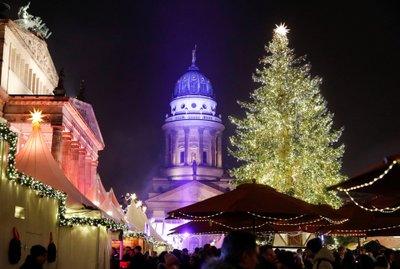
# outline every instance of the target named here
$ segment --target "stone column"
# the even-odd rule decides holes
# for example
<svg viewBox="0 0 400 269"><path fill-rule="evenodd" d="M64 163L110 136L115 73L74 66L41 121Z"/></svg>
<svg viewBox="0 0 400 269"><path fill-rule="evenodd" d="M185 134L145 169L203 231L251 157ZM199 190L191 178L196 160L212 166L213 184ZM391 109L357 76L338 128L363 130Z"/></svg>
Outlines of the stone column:
<svg viewBox="0 0 400 269"><path fill-rule="evenodd" d="M92 159L90 155L86 155L85 158L85 191L86 189L85 195L91 199L92 201L92 197L90 197L90 190L93 186L93 180L91 175L92 169Z"/></svg>
<svg viewBox="0 0 400 269"><path fill-rule="evenodd" d="M167 131L165 131L165 166L168 167L169 167L171 163L170 158L171 154L170 153L170 133Z"/></svg>
<svg viewBox="0 0 400 269"><path fill-rule="evenodd" d="M59 165L61 168L62 164L62 149L63 137L62 139L63 133L63 127L60 125L52 125L52 140L51 151L52 155Z"/></svg>
<svg viewBox="0 0 400 269"><path fill-rule="evenodd" d="M190 164L189 147L189 128L184 128L185 138L185 144L184 151L185 163L183 164L188 165L189 162Z"/></svg>
<svg viewBox="0 0 400 269"><path fill-rule="evenodd" d="M81 192L81 193L86 194L86 179L85 177L86 173L85 168L86 150L83 148L79 148L78 152L79 156L78 163L78 187Z"/></svg>
<svg viewBox="0 0 400 269"><path fill-rule="evenodd" d="M78 182L79 162L79 150L80 146L78 141L71 141L71 155L70 168L69 166L70 171L70 175L71 175L69 179L73 183L75 187L79 188L78 186Z"/></svg>
<svg viewBox="0 0 400 269"><path fill-rule="evenodd" d="M170 164L175 165L177 165L179 162L179 156L177 156L176 146L177 136L177 132L176 130L172 130L170 133L171 143L170 154L169 152L170 160Z"/></svg>
<svg viewBox="0 0 400 269"><path fill-rule="evenodd" d="M211 136L211 141L210 139L211 145L211 164L212 166L216 166L216 141L215 132L210 132Z"/></svg>
<svg viewBox="0 0 400 269"><path fill-rule="evenodd" d="M216 140L217 144L217 166L218 168L222 168L222 133L218 133L217 136Z"/></svg>
<svg viewBox="0 0 400 269"><path fill-rule="evenodd" d="M200 165L205 164L203 158L203 153L204 149L203 142L204 128L199 128L198 131L199 139L199 143L198 148L199 156L198 161Z"/></svg>
<svg viewBox="0 0 400 269"><path fill-rule="evenodd" d="M69 178L70 178L70 172L71 152L71 133L69 132L63 132L62 137L63 135L62 146L62 168L64 172L65 175Z"/></svg>
<svg viewBox="0 0 400 269"><path fill-rule="evenodd" d="M91 192L91 196L93 197L93 201L102 202L98 199L100 199L100 197L98 197L97 188L97 174L98 160L92 160L91 165L91 172L92 188L90 192Z"/></svg>

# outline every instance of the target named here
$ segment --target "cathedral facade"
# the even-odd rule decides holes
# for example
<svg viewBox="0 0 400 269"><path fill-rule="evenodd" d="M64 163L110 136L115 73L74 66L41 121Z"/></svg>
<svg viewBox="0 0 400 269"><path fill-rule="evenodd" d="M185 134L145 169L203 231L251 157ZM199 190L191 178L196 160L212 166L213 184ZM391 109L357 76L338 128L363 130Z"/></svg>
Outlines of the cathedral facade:
<svg viewBox="0 0 400 269"><path fill-rule="evenodd" d="M165 139L164 165L161 176L152 179L152 191L146 201L148 215L153 221L153 227L175 246L185 247L191 250L206 243L211 243L213 239L209 236L183 236L167 237L171 229L185 222L178 220L164 220L169 211L203 200L230 190L229 179L224 173L222 165L222 135L225 127L222 123L221 116L217 116L217 104L213 88L210 81L200 71L196 64L195 49L192 54L192 64L176 83L170 105L170 114L168 114L162 127Z"/></svg>

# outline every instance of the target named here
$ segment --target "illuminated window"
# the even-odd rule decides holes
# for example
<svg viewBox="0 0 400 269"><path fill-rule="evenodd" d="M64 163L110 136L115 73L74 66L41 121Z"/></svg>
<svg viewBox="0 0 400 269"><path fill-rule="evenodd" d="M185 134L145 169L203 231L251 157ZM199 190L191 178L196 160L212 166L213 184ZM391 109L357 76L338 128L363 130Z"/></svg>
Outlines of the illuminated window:
<svg viewBox="0 0 400 269"><path fill-rule="evenodd" d="M20 219L25 219L25 212L24 208L19 206L15 206L15 208L14 217Z"/></svg>

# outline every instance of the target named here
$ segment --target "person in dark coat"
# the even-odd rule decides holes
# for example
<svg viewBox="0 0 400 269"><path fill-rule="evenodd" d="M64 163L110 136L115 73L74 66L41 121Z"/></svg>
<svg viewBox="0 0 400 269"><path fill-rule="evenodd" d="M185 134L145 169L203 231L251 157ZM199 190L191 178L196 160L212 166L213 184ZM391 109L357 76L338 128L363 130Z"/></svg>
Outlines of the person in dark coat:
<svg viewBox="0 0 400 269"><path fill-rule="evenodd" d="M129 269L147 269L149 266L149 264L145 257L141 252L142 249L141 246L136 246L133 251L134 253L130 263Z"/></svg>
<svg viewBox="0 0 400 269"><path fill-rule="evenodd" d="M46 248L40 245L35 245L31 247L30 251L30 255L27 256L25 261L23 265L19 268L22 269L42 269L47 257L47 252Z"/></svg>
<svg viewBox="0 0 400 269"><path fill-rule="evenodd" d="M317 237L312 239L307 242L306 249L307 255L313 259L313 269L333 269L332 262L333 264L334 258L332 252L325 247L323 247L321 239Z"/></svg>
<svg viewBox="0 0 400 269"><path fill-rule="evenodd" d="M207 261L203 268L201 269L255 269L258 262L257 251L256 238L254 234L248 232L242 231L231 231L224 239L221 250L221 254L219 258L213 258Z"/></svg>
<svg viewBox="0 0 400 269"><path fill-rule="evenodd" d="M277 264L278 262L277 257L274 251L272 246L268 245L264 245L260 247L259 248L259 263L256 268L259 269L277 269Z"/></svg>

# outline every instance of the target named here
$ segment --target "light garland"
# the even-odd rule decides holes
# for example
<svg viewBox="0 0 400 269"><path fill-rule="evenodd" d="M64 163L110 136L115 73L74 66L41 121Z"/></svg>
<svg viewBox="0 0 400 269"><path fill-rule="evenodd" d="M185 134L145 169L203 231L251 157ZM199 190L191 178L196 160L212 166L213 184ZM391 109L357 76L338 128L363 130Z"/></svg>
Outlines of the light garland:
<svg viewBox="0 0 400 269"><path fill-rule="evenodd" d="M193 220L196 222L210 222L210 227L211 226L213 226L211 224L216 224L223 227L227 228L231 230L244 230L257 229L269 224L270 223L266 222L262 224L254 226L250 226L234 227L214 220ZM228 233L230 231L225 231L215 230L214 231L195 233L191 233L194 234L209 234L220 233L220 232L224 234ZM276 231L261 231L265 233L269 232L273 233Z"/></svg>
<svg viewBox="0 0 400 269"><path fill-rule="evenodd" d="M382 209L374 207L375 208L369 208L364 206L359 203L352 197L348 191L344 191L355 205L356 205L362 209L366 211L373 212L388 213L386 214L392 213L400 209L400 206L394 207L390 207L382 208Z"/></svg>
<svg viewBox="0 0 400 269"><path fill-rule="evenodd" d="M274 217L266 216L261 215L247 211L247 213L255 217L267 219L282 221L289 221L299 219L304 217L307 215L303 214L295 217L287 218L278 218Z"/></svg>
<svg viewBox="0 0 400 269"><path fill-rule="evenodd" d="M219 216L225 213L226 212L220 212L206 216L198 216L192 215L185 213L181 212L177 212L180 214L186 217L188 217L192 219L209 219L214 217ZM172 218L178 218L180 217L175 217L173 213L171 215ZM183 219L185 218L180 218Z"/></svg>
<svg viewBox="0 0 400 269"><path fill-rule="evenodd" d="M123 237L126 238L131 238L129 237L137 238L141 238L152 244L157 247L161 247L163 246L172 249L172 245L171 245L165 241L160 241L156 240L153 236L150 236L145 233L141 232L136 232L125 230L123 233Z"/></svg>
<svg viewBox="0 0 400 269"><path fill-rule="evenodd" d="M17 173L15 165L15 158L17 150L17 134L14 132L10 131L10 130L7 124L1 122L0 127L0 135L4 140L8 142L9 146L8 159L7 174L10 180L11 179L17 179L18 174Z"/></svg>
<svg viewBox="0 0 400 269"><path fill-rule="evenodd" d="M280 226L299 226L303 225L312 226L310 225L318 222L322 220L322 218L318 218L313 220L303 222L295 223L281 223L271 222L269 223L275 225Z"/></svg>
<svg viewBox="0 0 400 269"><path fill-rule="evenodd" d="M370 181L362 184L347 188L343 188L339 187L338 190L341 191L350 191L362 188L373 185L376 182L381 179L386 175L387 175L390 170L394 167L394 165L398 163L397 160L394 160L392 163L382 174Z"/></svg>
<svg viewBox="0 0 400 269"><path fill-rule="evenodd" d="M80 217L73 217L69 218L61 217L60 215L60 226L74 226L78 225L99 226L103 226L113 231L126 230L127 230L127 226L124 224L118 223L111 219L107 218L102 218Z"/></svg>
<svg viewBox="0 0 400 269"><path fill-rule="evenodd" d="M346 232L353 233L364 233L378 231L390 230L391 229L400 228L400 225L392 225L394 226L382 227L378 228L364 229L347 229L349 230L341 229L335 230L329 233L335 234L333 233L348 233Z"/></svg>
<svg viewBox="0 0 400 269"><path fill-rule="evenodd" d="M398 164L398 160L393 160L393 161L387 169L381 174L370 181L365 183L347 188L338 187L337 190L345 192L348 197L350 198L353 203L362 209L366 211L372 212L391 213L392 213L400 209L400 206L395 207L377 208L378 207L369 208L362 205L355 200L349 192L355 190L364 188L372 185L383 178L386 175L393 169L394 165Z"/></svg>
<svg viewBox="0 0 400 269"><path fill-rule="evenodd" d="M348 221L350 220L347 218L343 219L339 221L336 221L324 216L319 216L323 219L333 224L340 225L338 224L342 224Z"/></svg>
<svg viewBox="0 0 400 269"><path fill-rule="evenodd" d="M260 215L249 211L246 212L251 216L265 219L274 220L272 221L266 222L260 226L260 227L266 224L295 226L298 225L307 225L315 223L320 221L325 220L333 224L341 224L348 221L350 219L344 219L337 221L324 216L320 216L313 220L304 222L296 223L288 223L287 221L298 220L302 218L307 216L305 214L289 218L280 218ZM231 229L237 229L214 220L212 218L219 216L226 212L221 212L213 214L206 216L196 216L181 212L178 212L179 214L189 218L195 221L208 221L213 222ZM175 217L173 213L170 217L177 219L185 219L187 218ZM274 221L285 221L285 223L278 223ZM246 229L249 227L241 227L240 229Z"/></svg>

